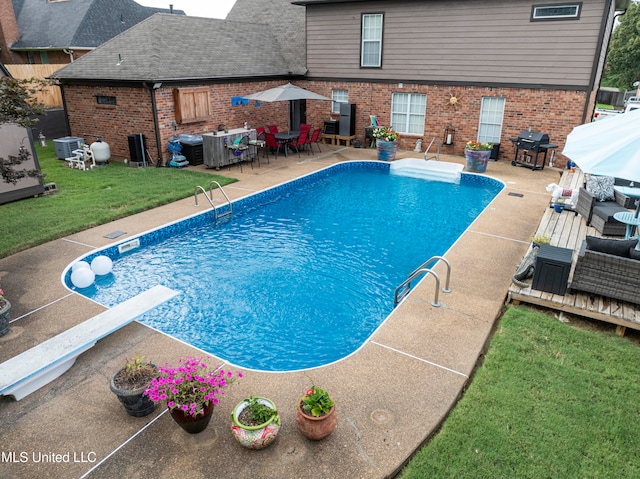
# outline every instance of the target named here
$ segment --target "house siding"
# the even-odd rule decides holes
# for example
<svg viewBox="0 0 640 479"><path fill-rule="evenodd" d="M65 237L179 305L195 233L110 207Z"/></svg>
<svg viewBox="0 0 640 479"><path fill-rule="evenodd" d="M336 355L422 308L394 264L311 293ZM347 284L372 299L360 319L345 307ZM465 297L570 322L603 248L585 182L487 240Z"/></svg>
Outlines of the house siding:
<svg viewBox="0 0 640 479"><path fill-rule="evenodd" d="M326 5L307 5L307 57L308 77L380 81L390 80L438 83L521 85L532 87L589 88L592 76L594 57L603 17L604 0L584 0L579 20L529 22L533 2L516 0L505 3L486 0L475 0L459 2L401 0L397 1L357 2ZM384 13L382 68L360 68L360 47L361 13Z"/></svg>

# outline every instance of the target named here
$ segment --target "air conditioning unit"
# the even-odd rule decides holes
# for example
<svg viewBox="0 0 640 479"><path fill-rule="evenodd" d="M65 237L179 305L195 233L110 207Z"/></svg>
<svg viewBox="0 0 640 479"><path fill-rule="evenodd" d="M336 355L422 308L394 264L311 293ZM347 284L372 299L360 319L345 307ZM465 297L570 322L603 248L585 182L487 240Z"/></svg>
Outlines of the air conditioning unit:
<svg viewBox="0 0 640 479"><path fill-rule="evenodd" d="M80 149L82 144L84 144L84 139L77 137L69 137L58 138L53 140L55 149L56 156L58 159L62 159L69 158L73 156L73 150Z"/></svg>

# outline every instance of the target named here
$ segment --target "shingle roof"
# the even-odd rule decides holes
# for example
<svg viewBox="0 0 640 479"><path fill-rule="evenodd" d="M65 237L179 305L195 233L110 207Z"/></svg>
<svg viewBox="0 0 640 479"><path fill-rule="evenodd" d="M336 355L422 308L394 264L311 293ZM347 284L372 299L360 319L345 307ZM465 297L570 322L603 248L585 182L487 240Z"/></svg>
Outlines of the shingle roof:
<svg viewBox="0 0 640 479"><path fill-rule="evenodd" d="M288 62L301 65L306 65L306 7L293 5L290 0L237 0L227 16L227 20L269 24L281 47L282 52Z"/></svg>
<svg viewBox="0 0 640 479"><path fill-rule="evenodd" d="M269 26L260 24L166 14L156 14L105 43L98 48L54 73L53 77L62 80L88 80L93 79L121 81L159 81L276 76L304 73L304 67L296 66L286 61Z"/></svg>
<svg viewBox="0 0 640 479"><path fill-rule="evenodd" d="M75 48L90 49L96 47L143 20L159 12L170 12L166 9L144 7L132 0L69 0L54 2L39 0L13 0L20 38L10 47L14 50L27 49L50 49ZM173 11L177 14L184 15L183 11Z"/></svg>

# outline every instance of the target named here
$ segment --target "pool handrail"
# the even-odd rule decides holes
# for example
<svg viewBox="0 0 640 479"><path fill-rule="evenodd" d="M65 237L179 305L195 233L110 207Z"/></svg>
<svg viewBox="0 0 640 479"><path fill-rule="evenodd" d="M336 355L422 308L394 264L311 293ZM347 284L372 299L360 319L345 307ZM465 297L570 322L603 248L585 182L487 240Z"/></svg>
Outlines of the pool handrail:
<svg viewBox="0 0 640 479"><path fill-rule="evenodd" d="M220 184L216 181L212 180L209 185L209 196L207 196L205 190L202 186L198 185L194 188L195 206L199 206L198 199L198 190L201 190L207 199L211 206L214 212L214 217L216 221L220 217L232 214L232 210L233 208L232 203L228 196ZM213 184L217 185L218 188L226 199L229 206L229 210L225 213L219 214L215 205L213 201Z"/></svg>
<svg viewBox="0 0 640 479"><path fill-rule="evenodd" d="M395 289L394 296L394 308L408 294L411 288L411 282L424 273L426 275L431 274L435 277L436 283L435 294L434 301L430 302L435 308L440 306L439 300L440 280L438 275L433 270L427 266L433 262L442 260L445 264L447 268L445 287L441 290L446 293L452 292L449 286L450 284L450 280L451 266L447 259L441 256L433 256L412 272L405 281L404 281Z"/></svg>

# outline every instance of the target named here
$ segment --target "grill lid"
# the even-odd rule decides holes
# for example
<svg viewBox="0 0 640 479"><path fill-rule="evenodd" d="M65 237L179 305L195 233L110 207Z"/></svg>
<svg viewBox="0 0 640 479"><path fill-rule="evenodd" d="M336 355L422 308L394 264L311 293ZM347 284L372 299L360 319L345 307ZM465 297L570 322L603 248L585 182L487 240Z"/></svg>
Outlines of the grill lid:
<svg viewBox="0 0 640 479"><path fill-rule="evenodd" d="M545 133L534 131L525 130L518 135L518 140L527 140L531 142L538 143L549 143L549 135Z"/></svg>

